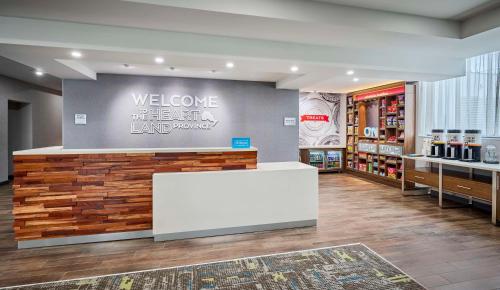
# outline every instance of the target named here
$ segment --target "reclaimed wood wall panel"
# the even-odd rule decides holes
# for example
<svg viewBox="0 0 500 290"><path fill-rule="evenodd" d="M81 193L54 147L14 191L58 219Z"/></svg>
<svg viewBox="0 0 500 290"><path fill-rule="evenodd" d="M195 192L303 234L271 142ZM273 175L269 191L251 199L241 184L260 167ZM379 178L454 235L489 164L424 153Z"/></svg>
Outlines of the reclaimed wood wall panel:
<svg viewBox="0 0 500 290"><path fill-rule="evenodd" d="M13 210L15 235L17 240L28 240L141 230L152 229L152 174L159 172L181 172L246 169L255 169L257 162L257 151L230 151L228 152L219 152L145 153L79 154L43 155L14 155Z"/></svg>

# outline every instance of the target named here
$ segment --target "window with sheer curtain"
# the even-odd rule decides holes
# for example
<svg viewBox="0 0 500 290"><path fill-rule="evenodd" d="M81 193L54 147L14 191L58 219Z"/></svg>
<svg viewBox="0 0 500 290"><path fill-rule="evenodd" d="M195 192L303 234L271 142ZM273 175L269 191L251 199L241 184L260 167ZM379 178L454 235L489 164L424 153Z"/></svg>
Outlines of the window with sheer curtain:
<svg viewBox="0 0 500 290"><path fill-rule="evenodd" d="M419 88L419 109L418 113L419 135L424 136L429 135L432 129L480 129L483 136L500 137L500 111L499 107L500 101L500 65L499 60L500 52L494 52L466 59L466 75L462 77L433 82L421 82Z"/></svg>

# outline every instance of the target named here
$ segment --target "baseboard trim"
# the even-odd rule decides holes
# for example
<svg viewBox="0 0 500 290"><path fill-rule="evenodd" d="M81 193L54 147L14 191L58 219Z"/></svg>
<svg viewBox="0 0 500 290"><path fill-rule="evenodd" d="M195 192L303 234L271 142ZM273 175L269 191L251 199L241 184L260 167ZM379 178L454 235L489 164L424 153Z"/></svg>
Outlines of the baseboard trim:
<svg viewBox="0 0 500 290"><path fill-rule="evenodd" d="M78 244L122 240L145 238L152 238L152 230L145 230L143 231L134 231L128 232L110 233L104 234L86 235L69 237L57 238L30 240L18 241L18 249L23 249L43 247L57 246L74 244Z"/></svg>
<svg viewBox="0 0 500 290"><path fill-rule="evenodd" d="M225 228L204 230L173 233L158 234L154 234L154 241L165 241L186 239L225 235L246 233L273 230L293 228L307 227L312 226L316 226L318 220L314 219L315 220L308 220L288 222L277 223L267 224Z"/></svg>

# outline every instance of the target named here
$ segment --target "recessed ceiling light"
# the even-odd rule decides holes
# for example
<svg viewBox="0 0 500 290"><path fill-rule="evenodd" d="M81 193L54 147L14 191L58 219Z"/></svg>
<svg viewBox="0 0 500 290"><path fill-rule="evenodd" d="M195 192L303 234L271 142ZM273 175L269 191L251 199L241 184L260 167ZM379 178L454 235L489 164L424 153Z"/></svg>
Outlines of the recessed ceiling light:
<svg viewBox="0 0 500 290"><path fill-rule="evenodd" d="M359 78L353 78L353 80L354 82L358 82L359 80Z"/></svg>
<svg viewBox="0 0 500 290"><path fill-rule="evenodd" d="M44 72L40 70L37 69L35 72L35 75L39 76L43 76L44 74Z"/></svg>
<svg viewBox="0 0 500 290"><path fill-rule="evenodd" d="M123 64L123 67L127 69L135 68L131 65L129 64L128 64Z"/></svg>
<svg viewBox="0 0 500 290"><path fill-rule="evenodd" d="M296 65L292 66L291 65L290 70L293 72L297 72L299 70L298 66L294 66Z"/></svg>
<svg viewBox="0 0 500 290"><path fill-rule="evenodd" d="M82 53L79 51L72 51L71 54L72 57L76 58L80 58L82 57Z"/></svg>
<svg viewBox="0 0 500 290"><path fill-rule="evenodd" d="M164 58L162 57L157 57L156 56L155 61L157 64L161 64L164 63Z"/></svg>
<svg viewBox="0 0 500 290"><path fill-rule="evenodd" d="M233 68L234 67L234 63L232 62L227 62L226 65L227 68Z"/></svg>
<svg viewBox="0 0 500 290"><path fill-rule="evenodd" d="M353 75L354 73L354 71L353 70L349 70L345 73L348 75Z"/></svg>

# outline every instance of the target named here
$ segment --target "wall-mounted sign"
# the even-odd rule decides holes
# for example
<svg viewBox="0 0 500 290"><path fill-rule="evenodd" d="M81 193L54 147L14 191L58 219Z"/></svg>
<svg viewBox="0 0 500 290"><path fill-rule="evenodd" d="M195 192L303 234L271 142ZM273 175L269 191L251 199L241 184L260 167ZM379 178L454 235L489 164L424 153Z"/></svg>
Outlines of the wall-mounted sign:
<svg viewBox="0 0 500 290"><path fill-rule="evenodd" d="M310 121L315 122L329 122L329 116L327 115L323 115L319 114L317 115L308 114L304 115L301 115L301 122L306 122Z"/></svg>
<svg viewBox="0 0 500 290"><path fill-rule="evenodd" d="M251 141L249 137L234 137L236 138L232 138L232 148L239 149L246 148L250 148L251 146Z"/></svg>
<svg viewBox="0 0 500 290"><path fill-rule="evenodd" d="M218 121L214 115L214 110L218 109L218 96L212 96L169 95L154 93L137 94L133 93L131 96L136 107L137 111L131 115L130 133L135 134L168 134L175 130L209 130L216 126Z"/></svg>
<svg viewBox="0 0 500 290"><path fill-rule="evenodd" d="M402 156L403 154L403 147L401 146L396 145L380 144L379 149L379 154L389 155L398 156Z"/></svg>
<svg viewBox="0 0 500 290"><path fill-rule="evenodd" d="M372 91L368 93L362 93L354 96L355 100L359 101L384 96L398 94L404 94L405 92L405 86L399 86L397 87L396 87L385 89L374 91Z"/></svg>
<svg viewBox="0 0 500 290"><path fill-rule="evenodd" d="M373 143L367 143L359 142L358 145L358 151L361 152L371 153L375 154L377 153L378 145L379 144Z"/></svg>
<svg viewBox="0 0 500 290"><path fill-rule="evenodd" d="M74 117L74 123L77 125L86 125L87 123L87 115L85 114L75 114Z"/></svg>
<svg viewBox="0 0 500 290"><path fill-rule="evenodd" d="M284 126L296 126L296 122L298 120L294 117L284 117Z"/></svg>
<svg viewBox="0 0 500 290"><path fill-rule="evenodd" d="M340 147L345 146L345 106L346 98L344 94L322 93L301 93L299 105L300 120L299 125L299 146L303 148L306 147Z"/></svg>

